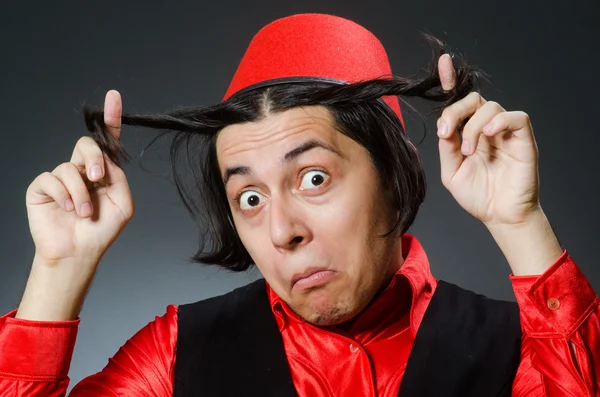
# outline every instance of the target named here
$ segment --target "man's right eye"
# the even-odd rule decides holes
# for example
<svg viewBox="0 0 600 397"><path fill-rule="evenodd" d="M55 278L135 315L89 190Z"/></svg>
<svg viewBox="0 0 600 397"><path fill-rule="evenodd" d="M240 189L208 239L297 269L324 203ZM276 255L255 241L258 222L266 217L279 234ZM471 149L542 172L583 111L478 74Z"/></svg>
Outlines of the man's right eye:
<svg viewBox="0 0 600 397"><path fill-rule="evenodd" d="M261 203L261 199L265 198L259 193L255 191L246 191L239 195L238 201L241 209L243 210L247 210L257 206Z"/></svg>

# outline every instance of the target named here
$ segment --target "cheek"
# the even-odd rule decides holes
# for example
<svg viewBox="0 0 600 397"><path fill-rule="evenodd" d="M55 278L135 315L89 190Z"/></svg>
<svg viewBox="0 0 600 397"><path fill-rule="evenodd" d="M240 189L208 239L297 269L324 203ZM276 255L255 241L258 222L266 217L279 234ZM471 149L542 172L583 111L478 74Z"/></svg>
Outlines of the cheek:
<svg viewBox="0 0 600 397"><path fill-rule="evenodd" d="M377 224L375 207L370 196L352 186L339 192L324 206L317 209L313 218L314 224L326 236L330 237L341 245L347 248L350 241L358 242L368 238L373 231L374 226Z"/></svg>
<svg viewBox="0 0 600 397"><path fill-rule="evenodd" d="M372 256L372 244L373 224L370 214L370 207L352 197L348 197L348 199L338 200L318 211L312 219L314 238L316 243L322 251L326 252L334 267L346 274L345 284L361 283L359 279L363 277Z"/></svg>
<svg viewBox="0 0 600 397"><path fill-rule="evenodd" d="M264 237L259 230L251 228L243 224L241 228L236 221L236 228L239 236L244 246L252 258L255 263L262 263L262 259L266 256L266 251L268 247L264 242Z"/></svg>
<svg viewBox="0 0 600 397"><path fill-rule="evenodd" d="M263 226L257 227L253 227L245 223L236 221L235 224L242 243L252 258L258 269L268 282L272 285L280 283L282 276L277 272L278 268L276 264L273 260L277 253L274 249L267 231Z"/></svg>

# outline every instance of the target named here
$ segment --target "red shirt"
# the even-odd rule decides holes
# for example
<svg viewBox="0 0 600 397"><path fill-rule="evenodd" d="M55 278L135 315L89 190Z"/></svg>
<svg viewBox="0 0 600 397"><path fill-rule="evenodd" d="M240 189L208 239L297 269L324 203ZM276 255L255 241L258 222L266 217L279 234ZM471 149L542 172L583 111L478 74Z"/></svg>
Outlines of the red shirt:
<svg viewBox="0 0 600 397"><path fill-rule="evenodd" d="M403 238L403 251L405 262L385 290L358 316L350 323L334 327L317 327L302 321L267 285L267 291L283 340L293 381L300 396L396 396L403 376L412 344L437 282L431 274L426 254L416 238L406 234ZM596 396L600 391L600 318L599 298L566 251L542 276L510 277L521 312L523 335L520 365L513 386L513 396ZM0 318L0 396L64 396L69 380L67 376L79 321L45 322L14 319L15 310ZM102 371L84 379L72 389L71 396L172 396L177 330L177 307L169 304L166 314L149 323L123 345Z"/></svg>

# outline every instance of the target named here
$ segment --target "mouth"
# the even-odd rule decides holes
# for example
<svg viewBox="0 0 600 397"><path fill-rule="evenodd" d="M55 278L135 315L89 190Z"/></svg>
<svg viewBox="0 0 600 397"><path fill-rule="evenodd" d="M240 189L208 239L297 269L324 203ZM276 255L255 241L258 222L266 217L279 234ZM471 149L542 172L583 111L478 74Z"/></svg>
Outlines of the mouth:
<svg viewBox="0 0 600 397"><path fill-rule="evenodd" d="M292 279L292 289L295 290L300 291L312 288L320 287L330 281L337 273L326 268L309 268L303 272L294 275Z"/></svg>

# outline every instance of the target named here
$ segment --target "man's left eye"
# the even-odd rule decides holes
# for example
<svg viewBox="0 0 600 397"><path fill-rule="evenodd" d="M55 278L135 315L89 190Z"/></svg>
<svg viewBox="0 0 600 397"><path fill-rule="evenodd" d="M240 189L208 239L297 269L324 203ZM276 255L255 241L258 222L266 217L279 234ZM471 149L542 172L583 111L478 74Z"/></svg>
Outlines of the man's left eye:
<svg viewBox="0 0 600 397"><path fill-rule="evenodd" d="M317 187L323 184L329 176L325 172L321 171L314 170L308 172L304 174L302 178L301 189L312 189Z"/></svg>

